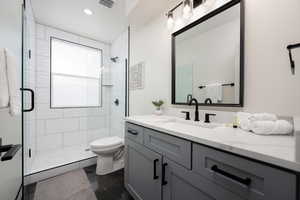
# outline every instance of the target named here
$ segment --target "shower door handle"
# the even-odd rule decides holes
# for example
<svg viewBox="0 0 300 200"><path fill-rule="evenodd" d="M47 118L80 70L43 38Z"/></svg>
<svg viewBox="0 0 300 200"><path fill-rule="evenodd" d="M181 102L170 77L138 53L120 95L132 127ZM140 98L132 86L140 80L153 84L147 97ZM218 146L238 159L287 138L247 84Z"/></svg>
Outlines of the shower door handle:
<svg viewBox="0 0 300 200"><path fill-rule="evenodd" d="M21 88L21 91L27 91L31 93L31 107L28 109L23 109L23 112L30 112L34 110L34 102L35 104L34 100L35 96L34 95L34 91L32 89L26 88Z"/></svg>

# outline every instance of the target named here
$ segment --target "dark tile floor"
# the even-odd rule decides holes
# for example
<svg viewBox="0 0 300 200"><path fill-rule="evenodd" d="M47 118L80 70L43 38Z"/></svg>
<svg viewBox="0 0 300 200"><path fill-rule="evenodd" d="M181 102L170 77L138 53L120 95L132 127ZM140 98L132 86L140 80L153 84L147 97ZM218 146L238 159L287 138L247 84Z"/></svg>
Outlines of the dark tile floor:
<svg viewBox="0 0 300 200"><path fill-rule="evenodd" d="M33 184L25 186L24 189L24 200L34 200L34 194L36 186L36 183L33 183Z"/></svg>
<svg viewBox="0 0 300 200"><path fill-rule="evenodd" d="M98 200L134 200L127 191L124 186L124 171L120 170L111 174L103 176L97 176L96 173L96 165L85 168L84 167L84 171L85 171ZM35 183L30 185L29 185L24 188L24 200L34 200L34 194L36 185Z"/></svg>

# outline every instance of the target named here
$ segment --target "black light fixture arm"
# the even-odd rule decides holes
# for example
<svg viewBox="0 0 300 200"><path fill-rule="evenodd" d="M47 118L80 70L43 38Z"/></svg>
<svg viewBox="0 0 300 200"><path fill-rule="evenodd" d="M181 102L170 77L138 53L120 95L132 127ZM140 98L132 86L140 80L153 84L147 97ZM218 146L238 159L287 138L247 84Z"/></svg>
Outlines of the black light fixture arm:
<svg viewBox="0 0 300 200"><path fill-rule="evenodd" d="M193 8L194 8L200 5L206 1L204 0L191 0L189 1L193 3ZM173 12L174 11L179 7L184 4L185 1L180 1L180 3L179 3L171 9L170 9L166 15L168 16L168 14Z"/></svg>
<svg viewBox="0 0 300 200"><path fill-rule="evenodd" d="M296 48L300 48L300 43L298 43L296 44L288 45L287 48L289 52L289 56L291 67L292 73L294 76L295 72L295 63L292 56L292 50Z"/></svg>
<svg viewBox="0 0 300 200"><path fill-rule="evenodd" d="M169 10L167 14L170 13L171 13L183 4L183 1L181 1L181 2L176 5L176 6Z"/></svg>

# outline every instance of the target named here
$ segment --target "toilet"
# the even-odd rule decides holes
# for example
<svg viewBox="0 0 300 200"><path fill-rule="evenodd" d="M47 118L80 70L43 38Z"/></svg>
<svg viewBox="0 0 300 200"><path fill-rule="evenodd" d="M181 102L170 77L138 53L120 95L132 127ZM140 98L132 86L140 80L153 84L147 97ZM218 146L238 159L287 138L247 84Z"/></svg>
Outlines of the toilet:
<svg viewBox="0 0 300 200"><path fill-rule="evenodd" d="M124 166L124 157L123 159L124 151L124 140L119 137L108 137L100 139L99 139L92 142L90 144L91 151L95 153L98 156L97 161L97 165L96 174L99 175L106 175L119 170L123 168Z"/></svg>

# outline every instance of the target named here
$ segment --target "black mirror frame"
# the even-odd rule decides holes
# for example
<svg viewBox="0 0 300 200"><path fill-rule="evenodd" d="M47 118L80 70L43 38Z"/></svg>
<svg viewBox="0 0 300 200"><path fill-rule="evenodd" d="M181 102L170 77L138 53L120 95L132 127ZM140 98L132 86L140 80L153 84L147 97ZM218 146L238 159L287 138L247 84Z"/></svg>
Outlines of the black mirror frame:
<svg viewBox="0 0 300 200"><path fill-rule="evenodd" d="M237 104L211 104L199 103L200 106L226 107L243 107L244 103L244 37L245 27L244 29L245 24L245 20L244 1L242 0L233 0L216 9L197 20L177 31L172 34L172 102L170 102L174 105L189 105L187 101L187 103L176 103L176 50L175 37L188 30L215 16L238 4L240 4L240 92L239 103Z"/></svg>

